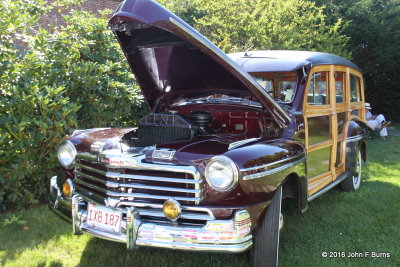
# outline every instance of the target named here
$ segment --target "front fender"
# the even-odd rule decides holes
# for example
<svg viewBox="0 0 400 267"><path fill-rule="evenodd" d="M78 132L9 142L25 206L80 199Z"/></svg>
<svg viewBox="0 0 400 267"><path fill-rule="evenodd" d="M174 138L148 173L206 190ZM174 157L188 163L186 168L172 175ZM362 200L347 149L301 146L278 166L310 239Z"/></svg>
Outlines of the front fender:
<svg viewBox="0 0 400 267"><path fill-rule="evenodd" d="M239 170L239 178L237 187L231 191L225 193L217 192L206 184L204 186L204 197L202 203L207 204L218 203L229 206L234 205L252 205L271 200L276 190L290 173L298 173L299 176L304 177L305 163L305 157L304 146L300 143L296 141L284 140L274 140L276 141L260 142L227 151L224 156L228 157L234 161Z"/></svg>
<svg viewBox="0 0 400 267"><path fill-rule="evenodd" d="M363 136L367 135L367 126L363 121L359 120L353 120L349 122L347 134L347 138L351 137L360 136L360 135Z"/></svg>

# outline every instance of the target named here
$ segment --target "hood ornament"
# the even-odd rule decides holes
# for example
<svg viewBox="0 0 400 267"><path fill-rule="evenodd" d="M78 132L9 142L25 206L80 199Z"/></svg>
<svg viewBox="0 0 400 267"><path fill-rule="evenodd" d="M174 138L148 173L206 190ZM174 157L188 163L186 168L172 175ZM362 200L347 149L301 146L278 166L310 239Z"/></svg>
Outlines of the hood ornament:
<svg viewBox="0 0 400 267"><path fill-rule="evenodd" d="M167 149L163 148L162 149L158 149L153 151L152 156L153 159L170 160L173 158L176 152L176 150L171 149Z"/></svg>
<svg viewBox="0 0 400 267"><path fill-rule="evenodd" d="M99 153L103 151L105 146L105 143L100 141L98 141L94 142L91 146L90 151L94 153Z"/></svg>

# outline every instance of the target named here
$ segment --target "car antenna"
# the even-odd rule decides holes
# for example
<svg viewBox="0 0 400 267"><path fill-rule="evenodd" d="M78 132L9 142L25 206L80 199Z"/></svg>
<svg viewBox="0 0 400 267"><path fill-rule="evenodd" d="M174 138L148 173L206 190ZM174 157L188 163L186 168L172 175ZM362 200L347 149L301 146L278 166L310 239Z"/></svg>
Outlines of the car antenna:
<svg viewBox="0 0 400 267"><path fill-rule="evenodd" d="M248 54L249 50L250 50L255 46L253 45L251 46L245 51L244 56L249 57L247 56L251 56Z"/></svg>

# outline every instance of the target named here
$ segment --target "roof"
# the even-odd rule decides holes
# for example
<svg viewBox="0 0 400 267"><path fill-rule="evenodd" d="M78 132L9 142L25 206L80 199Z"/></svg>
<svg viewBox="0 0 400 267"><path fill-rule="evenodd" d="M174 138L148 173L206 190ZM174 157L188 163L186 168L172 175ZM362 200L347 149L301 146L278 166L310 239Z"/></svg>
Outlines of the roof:
<svg viewBox="0 0 400 267"><path fill-rule="evenodd" d="M312 64L312 66L321 65L331 65L331 64L349 67L361 71L359 67L352 62L339 56L327 53L320 52L304 51L282 50L264 50L260 51L254 51L234 53L228 55L247 72L259 72L282 71L293 71L298 69L305 65Z"/></svg>

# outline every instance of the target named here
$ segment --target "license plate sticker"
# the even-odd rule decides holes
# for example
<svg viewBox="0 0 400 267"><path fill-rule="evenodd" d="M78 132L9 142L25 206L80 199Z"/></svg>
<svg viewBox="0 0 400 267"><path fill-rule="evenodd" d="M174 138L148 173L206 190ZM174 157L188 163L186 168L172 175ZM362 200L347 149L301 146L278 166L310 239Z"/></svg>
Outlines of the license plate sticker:
<svg viewBox="0 0 400 267"><path fill-rule="evenodd" d="M121 226L122 212L119 210L112 209L92 203L88 203L88 213L87 222L88 226L95 228L99 228L104 230L108 232L121 233Z"/></svg>

